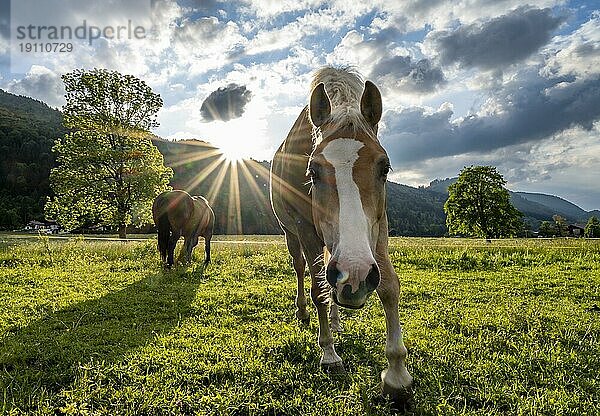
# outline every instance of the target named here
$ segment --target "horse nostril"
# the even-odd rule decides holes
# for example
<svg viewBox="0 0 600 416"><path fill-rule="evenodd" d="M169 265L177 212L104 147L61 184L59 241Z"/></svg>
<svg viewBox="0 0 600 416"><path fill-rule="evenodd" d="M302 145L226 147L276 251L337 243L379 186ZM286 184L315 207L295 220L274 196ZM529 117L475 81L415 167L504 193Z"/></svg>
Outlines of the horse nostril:
<svg viewBox="0 0 600 416"><path fill-rule="evenodd" d="M380 273L378 268L376 264L372 265L371 264L371 268L366 278L366 285L368 289L372 290L376 289L379 284L380 280Z"/></svg>
<svg viewBox="0 0 600 416"><path fill-rule="evenodd" d="M326 274L326 279L329 284L333 287L335 288L341 274L337 267L337 262L333 261L330 261L327 267Z"/></svg>

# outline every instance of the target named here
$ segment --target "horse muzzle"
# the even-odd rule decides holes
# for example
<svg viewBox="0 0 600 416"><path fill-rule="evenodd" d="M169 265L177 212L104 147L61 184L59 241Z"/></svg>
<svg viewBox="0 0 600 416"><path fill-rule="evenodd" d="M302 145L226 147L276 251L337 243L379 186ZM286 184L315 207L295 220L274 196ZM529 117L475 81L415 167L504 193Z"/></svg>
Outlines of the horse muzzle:
<svg viewBox="0 0 600 416"><path fill-rule="evenodd" d="M380 281L380 274L379 269L376 264L371 264L366 275L361 278L344 270L340 270L339 263L332 261L327 265L326 276L326 280L332 288L331 296L334 302L340 306L353 309L359 309L363 307L371 293L376 289Z"/></svg>

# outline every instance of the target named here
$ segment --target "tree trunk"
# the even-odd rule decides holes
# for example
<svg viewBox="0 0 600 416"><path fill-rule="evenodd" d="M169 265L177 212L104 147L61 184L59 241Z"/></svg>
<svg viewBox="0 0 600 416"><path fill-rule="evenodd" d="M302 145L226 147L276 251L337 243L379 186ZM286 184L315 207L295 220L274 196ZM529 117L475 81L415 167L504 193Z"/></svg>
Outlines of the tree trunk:
<svg viewBox="0 0 600 416"><path fill-rule="evenodd" d="M126 234L126 225L124 224L120 224L119 227L119 238L122 239L126 239L127 235Z"/></svg>

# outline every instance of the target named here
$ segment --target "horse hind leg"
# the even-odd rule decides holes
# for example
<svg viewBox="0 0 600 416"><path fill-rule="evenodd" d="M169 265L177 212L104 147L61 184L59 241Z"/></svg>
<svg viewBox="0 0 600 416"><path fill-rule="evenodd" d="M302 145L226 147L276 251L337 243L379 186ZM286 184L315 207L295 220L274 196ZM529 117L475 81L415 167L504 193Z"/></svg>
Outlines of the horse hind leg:
<svg viewBox="0 0 600 416"><path fill-rule="evenodd" d="M208 234L204 236L205 244L205 256L204 265L205 267L210 263L211 259L211 242L212 234Z"/></svg>
<svg viewBox="0 0 600 416"><path fill-rule="evenodd" d="M343 331L340 320L339 311L339 307L330 296L329 303L329 316L330 328L332 332L341 333ZM324 265L328 263L330 255L327 249L324 249L324 259L323 257Z"/></svg>
<svg viewBox="0 0 600 416"><path fill-rule="evenodd" d="M167 253L169 244L170 232L170 224L167 215L163 215L158 218L157 230L158 232L158 250L162 261L164 264L167 260Z"/></svg>
<svg viewBox="0 0 600 416"><path fill-rule="evenodd" d="M181 235L180 231L178 231L172 230L172 234L169 239L168 246L167 260L167 264L169 267L173 266L174 262L174 252L178 241Z"/></svg>
<svg viewBox="0 0 600 416"><path fill-rule="evenodd" d="M286 241L288 250L292 258L292 262L297 278L297 294L295 302L296 306L296 318L301 322L308 325L309 319L309 315L307 309L307 301L304 288L304 275L306 264L298 238L292 234L286 233Z"/></svg>

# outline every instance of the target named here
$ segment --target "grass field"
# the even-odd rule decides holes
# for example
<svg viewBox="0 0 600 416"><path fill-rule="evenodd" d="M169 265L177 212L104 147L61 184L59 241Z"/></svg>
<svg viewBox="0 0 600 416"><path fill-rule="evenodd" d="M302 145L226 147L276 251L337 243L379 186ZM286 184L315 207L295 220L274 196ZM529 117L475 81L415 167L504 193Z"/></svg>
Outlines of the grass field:
<svg viewBox="0 0 600 416"><path fill-rule="evenodd" d="M198 250L192 267L163 272L152 241L122 242L81 240L13 239L5 236L0 242L0 414L170 415L175 414L243 415L389 415L388 405L379 399L379 372L385 368L384 344L385 330L382 308L374 296L361 311L342 311L343 334L337 336L337 349L347 368L346 375L328 375L319 370L320 353L316 343L317 326L314 308L310 307L311 323L307 328L297 324L294 317L294 277L282 238L243 238L247 243L223 242L213 244L213 262L204 272L201 267L202 250ZM600 241L568 240L502 240L392 239L390 254L401 280L400 309L409 354L408 367L415 379L415 414L432 415L600 415Z"/></svg>

